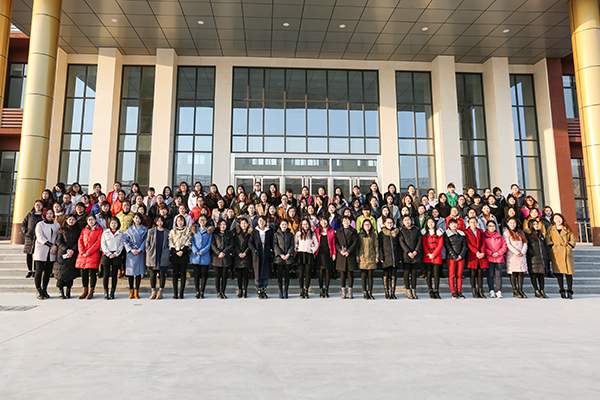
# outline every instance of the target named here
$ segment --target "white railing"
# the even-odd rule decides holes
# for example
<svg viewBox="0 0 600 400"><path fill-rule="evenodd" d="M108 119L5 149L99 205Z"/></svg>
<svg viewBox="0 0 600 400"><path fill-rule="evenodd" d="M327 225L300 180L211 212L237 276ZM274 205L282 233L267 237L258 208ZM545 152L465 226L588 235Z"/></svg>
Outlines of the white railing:
<svg viewBox="0 0 600 400"><path fill-rule="evenodd" d="M579 240L577 241L584 243L589 243L592 241L591 228L591 224L588 222L577 222Z"/></svg>

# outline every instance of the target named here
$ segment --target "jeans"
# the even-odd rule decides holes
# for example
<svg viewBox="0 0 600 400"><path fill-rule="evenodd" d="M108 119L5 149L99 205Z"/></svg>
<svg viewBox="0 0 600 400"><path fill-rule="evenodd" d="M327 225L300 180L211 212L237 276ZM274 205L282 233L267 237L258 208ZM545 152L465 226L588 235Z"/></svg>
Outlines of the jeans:
<svg viewBox="0 0 600 400"><path fill-rule="evenodd" d="M504 266L504 263L495 263L489 262L489 267L487 273L487 278L488 286L490 291L494 290L495 291L501 291L502 287L502 274Z"/></svg>

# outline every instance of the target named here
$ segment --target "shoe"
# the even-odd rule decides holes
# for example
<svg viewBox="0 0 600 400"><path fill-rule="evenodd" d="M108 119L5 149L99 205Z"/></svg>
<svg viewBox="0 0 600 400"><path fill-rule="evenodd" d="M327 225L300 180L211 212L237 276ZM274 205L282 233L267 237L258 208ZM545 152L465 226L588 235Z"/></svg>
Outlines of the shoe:
<svg viewBox="0 0 600 400"><path fill-rule="evenodd" d="M429 290L429 295L431 299L436 299L435 292L434 290Z"/></svg>
<svg viewBox="0 0 600 400"><path fill-rule="evenodd" d="M41 289L40 288L37 292L36 298L39 300L44 300L45 298Z"/></svg>
<svg viewBox="0 0 600 400"><path fill-rule="evenodd" d="M26 278L32 278L34 275L33 271L28 271L27 275L26 273Z"/></svg>
<svg viewBox="0 0 600 400"><path fill-rule="evenodd" d="M139 289L135 289L134 292L134 297L135 299L139 299L140 298L139 295Z"/></svg>
<svg viewBox="0 0 600 400"><path fill-rule="evenodd" d="M566 291L563 289L562 289L559 291L562 299L567 299Z"/></svg>
<svg viewBox="0 0 600 400"><path fill-rule="evenodd" d="M489 295L490 298L495 298L496 296L494 290L490 290Z"/></svg>
<svg viewBox="0 0 600 400"><path fill-rule="evenodd" d="M304 294L304 299L309 299L309 290L310 289L306 288Z"/></svg>
<svg viewBox="0 0 600 400"><path fill-rule="evenodd" d="M419 276L420 279L424 279L428 276L426 275L428 274L424 273L420 275Z"/></svg>
<svg viewBox="0 0 600 400"><path fill-rule="evenodd" d="M484 299L486 299L486 295L485 297L483 289L479 289L479 298Z"/></svg>
<svg viewBox="0 0 600 400"><path fill-rule="evenodd" d="M540 290L540 293L543 299L548 299L549 297L545 294L544 290Z"/></svg>
<svg viewBox="0 0 600 400"><path fill-rule="evenodd" d="M113 290L111 290L110 295L109 295L111 300L114 299L115 299L115 291Z"/></svg>
<svg viewBox="0 0 600 400"><path fill-rule="evenodd" d="M200 292L200 299L204 299L204 292ZM243 296L246 297L246 295Z"/></svg>
<svg viewBox="0 0 600 400"><path fill-rule="evenodd" d="M280 290L279 293L279 299L284 299L284 295L282 290Z"/></svg>
<svg viewBox="0 0 600 400"><path fill-rule="evenodd" d="M413 299L412 292L412 290L410 289L406 289L406 293L407 299Z"/></svg>
<svg viewBox="0 0 600 400"><path fill-rule="evenodd" d="M369 300L368 292L367 291L363 291L363 297L365 300Z"/></svg>
<svg viewBox="0 0 600 400"><path fill-rule="evenodd" d="M106 300L110 300L109 292L107 291L105 291L104 294L104 299Z"/></svg>
<svg viewBox="0 0 600 400"><path fill-rule="evenodd" d="M60 287L62 288L59 288L59 299L65 299L66 297L64 293L64 288Z"/></svg>
<svg viewBox="0 0 600 400"><path fill-rule="evenodd" d="M247 293L248 293L247 289L243 289L243 296L241 297L246 298L247 298Z"/></svg>
<svg viewBox="0 0 600 400"><path fill-rule="evenodd" d="M479 293L477 289L473 288L472 290L472 294L474 299L478 299L479 297Z"/></svg>
<svg viewBox="0 0 600 400"><path fill-rule="evenodd" d="M324 298L324 293L322 288L320 288L320 298Z"/></svg>
<svg viewBox="0 0 600 400"><path fill-rule="evenodd" d="M87 297L88 293L88 288L86 287L84 287L82 293L78 298L79 299L85 299Z"/></svg>
<svg viewBox="0 0 600 400"><path fill-rule="evenodd" d="M453 298L451 299L459 299L458 294L456 293L452 293L451 297Z"/></svg>
<svg viewBox="0 0 600 400"><path fill-rule="evenodd" d="M372 291L368 291L368 295L370 300L375 300L374 296L372 295Z"/></svg>
<svg viewBox="0 0 600 400"><path fill-rule="evenodd" d="M262 288L262 293L263 299L268 299L267 290L266 288Z"/></svg>
<svg viewBox="0 0 600 400"><path fill-rule="evenodd" d="M130 293L129 294L128 299L133 299L134 297L134 289L130 289Z"/></svg>
<svg viewBox="0 0 600 400"><path fill-rule="evenodd" d="M465 296L461 293L463 292L460 292L457 294L459 299L465 299Z"/></svg>
<svg viewBox="0 0 600 400"><path fill-rule="evenodd" d="M243 296L243 289L238 289L237 298L242 298Z"/></svg>
<svg viewBox="0 0 600 400"><path fill-rule="evenodd" d="M200 299L200 292L196 292L195 299Z"/></svg>
<svg viewBox="0 0 600 400"><path fill-rule="evenodd" d="M71 287L67 287L66 290L66 298L69 299L71 298Z"/></svg>
<svg viewBox="0 0 600 400"><path fill-rule="evenodd" d="M156 296L157 294L155 289L152 289L151 291L151 295L149 299L151 300L156 299Z"/></svg>
<svg viewBox="0 0 600 400"><path fill-rule="evenodd" d="M93 299L94 295L95 288L91 288L90 287L89 292L86 298L88 300Z"/></svg>
<svg viewBox="0 0 600 400"><path fill-rule="evenodd" d="M344 287L341 288L342 296L341 294L341 299L347 299L346 288Z"/></svg>
<svg viewBox="0 0 600 400"><path fill-rule="evenodd" d="M42 288L43 294L46 299L50 298L50 296L47 291L47 288Z"/></svg>
<svg viewBox="0 0 600 400"><path fill-rule="evenodd" d="M157 300L162 299L163 299L163 290L159 290L156 298Z"/></svg>
<svg viewBox="0 0 600 400"><path fill-rule="evenodd" d="M259 288L257 288L257 298L261 299L263 298L262 295L262 290Z"/></svg>
<svg viewBox="0 0 600 400"><path fill-rule="evenodd" d="M284 298L287 299L288 299L288 290L284 290Z"/></svg>
<svg viewBox="0 0 600 400"><path fill-rule="evenodd" d="M495 293L495 297L498 299L503 299L503 296L501 291L498 291Z"/></svg>
<svg viewBox="0 0 600 400"><path fill-rule="evenodd" d="M351 287L349 288L348 289L348 299L352 299L354 298L353 295L353 288Z"/></svg>
<svg viewBox="0 0 600 400"><path fill-rule="evenodd" d="M329 298L329 292L328 294L329 289L328 288L324 290L324 294L325 298Z"/></svg>
<svg viewBox="0 0 600 400"><path fill-rule="evenodd" d="M413 299L418 299L417 292L416 294L416 289L411 289L412 293Z"/></svg>
<svg viewBox="0 0 600 400"><path fill-rule="evenodd" d="M517 289L513 289L513 297L516 298L522 298L521 295Z"/></svg>
<svg viewBox="0 0 600 400"><path fill-rule="evenodd" d="M441 299L441 297L438 290L435 290L435 298L437 299Z"/></svg>
<svg viewBox="0 0 600 400"><path fill-rule="evenodd" d="M179 299L184 299L184 288L181 288L179 296ZM223 295L224 297L224 294Z"/></svg>
<svg viewBox="0 0 600 400"><path fill-rule="evenodd" d="M521 296L521 298L526 299L527 297L523 290L521 289L519 289L519 292Z"/></svg>
<svg viewBox="0 0 600 400"><path fill-rule="evenodd" d="M573 299L573 292L572 290L568 290L567 293L567 298L571 300Z"/></svg>
<svg viewBox="0 0 600 400"><path fill-rule="evenodd" d="M178 294L176 291L173 296L173 299L178 299L179 297L178 298Z"/></svg>
<svg viewBox="0 0 600 400"><path fill-rule="evenodd" d="M543 298L539 290L535 290L535 297L538 298Z"/></svg>
<svg viewBox="0 0 600 400"><path fill-rule="evenodd" d="M390 291L390 295L391 299L396 300L397 298L395 293L396 291L396 287L394 286L393 285Z"/></svg>

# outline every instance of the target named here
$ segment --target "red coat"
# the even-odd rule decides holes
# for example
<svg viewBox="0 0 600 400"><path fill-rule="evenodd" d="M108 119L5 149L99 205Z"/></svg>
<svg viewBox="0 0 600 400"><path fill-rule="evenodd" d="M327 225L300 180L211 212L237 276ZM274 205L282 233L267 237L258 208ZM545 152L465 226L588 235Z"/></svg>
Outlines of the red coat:
<svg viewBox="0 0 600 400"><path fill-rule="evenodd" d="M106 200L112 205L113 203L113 194L115 193L114 189L113 191L110 191L107 196ZM114 199L118 199L118 194L117 197Z"/></svg>
<svg viewBox="0 0 600 400"><path fill-rule="evenodd" d="M464 220L462 217L458 216L458 218L456 218L457 222L457 229L464 232L466 228ZM448 224L451 219L453 219L452 216L448 216L445 220L446 220L446 226L449 230L449 228Z"/></svg>
<svg viewBox="0 0 600 400"><path fill-rule="evenodd" d="M123 202L122 202L117 199L117 200L114 201L111 206L111 213L114 217L115 216L120 213L123 209L123 205L122 207Z"/></svg>
<svg viewBox="0 0 600 400"><path fill-rule="evenodd" d="M467 244L468 249L466 258L467 262L467 268L477 269L478 263L482 269L487 269L489 266L488 262L486 258L478 259L476 255L477 252L484 253L485 255L485 244L484 231L480 229L477 229L477 237L473 232L469 227L465 232Z"/></svg>
<svg viewBox="0 0 600 400"><path fill-rule="evenodd" d="M444 248L443 239L443 233L437 229L436 232L433 236L428 232L423 234L422 238L423 256L423 263L442 264L442 249ZM430 259L427 254L433 254L435 258Z"/></svg>
<svg viewBox="0 0 600 400"><path fill-rule="evenodd" d="M103 231L102 227L100 225L96 224L94 228L90 228L88 224L81 232L78 242L78 255L76 263L76 268L85 269L98 269L100 256L101 238ZM85 253L89 255L86 257L82 256Z"/></svg>
<svg viewBox="0 0 600 400"><path fill-rule="evenodd" d="M192 217L194 221L197 221L199 219L201 208L196 205L190 212L190 216ZM209 209L205 204L202 208L204 208L208 211L207 216L208 219L209 217L210 219L211 213Z"/></svg>
<svg viewBox="0 0 600 400"><path fill-rule="evenodd" d="M327 230L327 237L328 243L330 250L330 256L336 255L337 251L335 243L335 237L336 231L331 228ZM320 226L315 232L317 236L319 245L320 246L322 234L322 229ZM319 247L318 247L314 255L318 255Z"/></svg>

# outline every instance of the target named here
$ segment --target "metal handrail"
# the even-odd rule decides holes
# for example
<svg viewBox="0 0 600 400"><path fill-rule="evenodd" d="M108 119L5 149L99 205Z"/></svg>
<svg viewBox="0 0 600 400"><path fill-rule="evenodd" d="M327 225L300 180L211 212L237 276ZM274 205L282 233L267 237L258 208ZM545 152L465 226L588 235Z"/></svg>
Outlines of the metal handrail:
<svg viewBox="0 0 600 400"><path fill-rule="evenodd" d="M591 226L590 222L577 222L579 240L577 241L584 243L590 243L592 238L591 231Z"/></svg>

